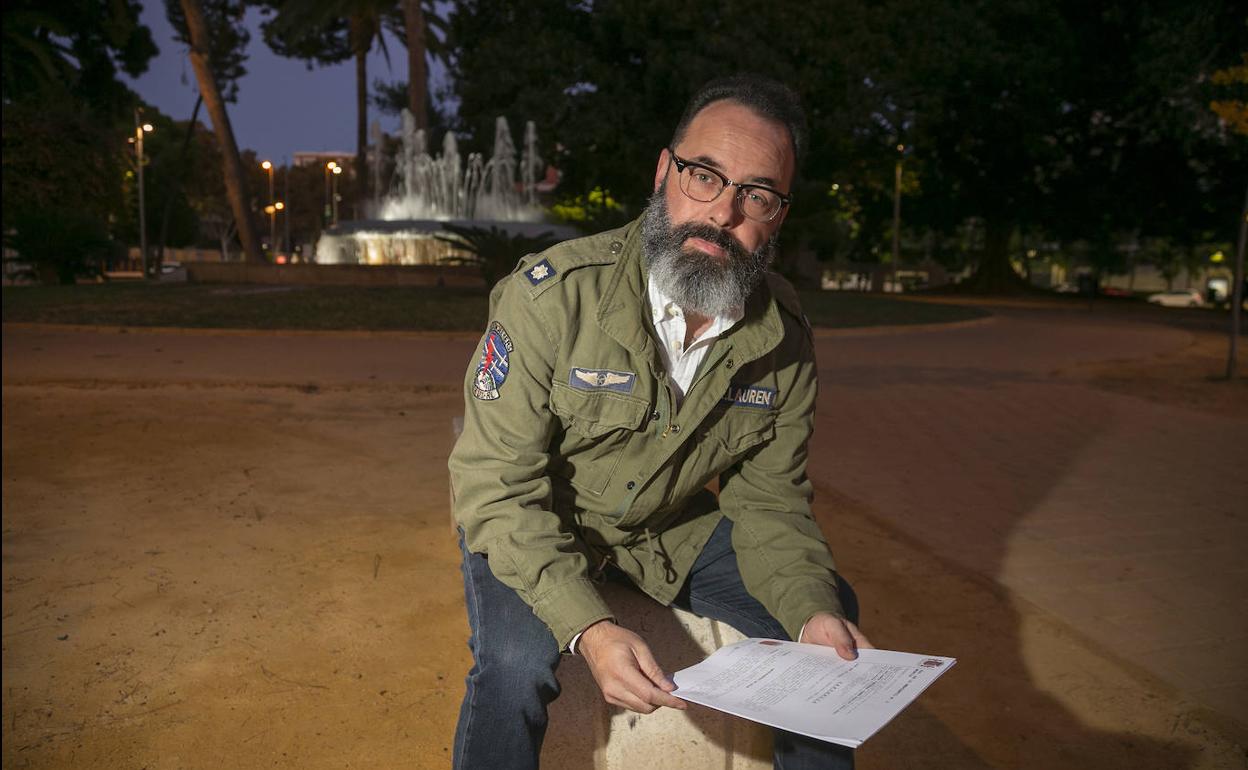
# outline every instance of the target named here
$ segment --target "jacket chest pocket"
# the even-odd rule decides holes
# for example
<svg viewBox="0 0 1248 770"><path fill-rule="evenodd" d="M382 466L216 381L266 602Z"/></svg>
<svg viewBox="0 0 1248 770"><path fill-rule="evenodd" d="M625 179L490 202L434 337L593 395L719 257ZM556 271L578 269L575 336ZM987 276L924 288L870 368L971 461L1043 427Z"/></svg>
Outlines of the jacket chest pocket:
<svg viewBox="0 0 1248 770"><path fill-rule="evenodd" d="M773 438L775 434L775 413L768 410L737 407L729 407L709 418L698 435L719 460L716 464L728 467L747 452Z"/></svg>
<svg viewBox="0 0 1248 770"><path fill-rule="evenodd" d="M583 391L555 382L550 395L550 410L561 419L565 433L550 457L550 471L570 481L576 487L596 495L601 495L618 469L629 442L633 440L650 410L649 402L633 396L606 391Z"/></svg>

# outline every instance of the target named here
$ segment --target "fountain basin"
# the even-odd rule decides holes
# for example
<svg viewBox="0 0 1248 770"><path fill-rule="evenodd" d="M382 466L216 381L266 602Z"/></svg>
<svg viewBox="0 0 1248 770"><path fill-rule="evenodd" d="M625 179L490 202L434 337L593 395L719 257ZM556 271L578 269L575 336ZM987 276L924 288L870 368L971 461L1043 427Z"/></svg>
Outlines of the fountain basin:
<svg viewBox="0 0 1248 770"><path fill-rule="evenodd" d="M341 223L324 231L316 247L316 263L321 264L381 265L440 265L470 256L467 251L438 237L454 238L454 234L446 225L464 228L499 229L509 234L533 237L550 232L556 239L564 240L580 236L580 232L571 226L528 221L502 221L456 220L448 222L433 220L359 220Z"/></svg>

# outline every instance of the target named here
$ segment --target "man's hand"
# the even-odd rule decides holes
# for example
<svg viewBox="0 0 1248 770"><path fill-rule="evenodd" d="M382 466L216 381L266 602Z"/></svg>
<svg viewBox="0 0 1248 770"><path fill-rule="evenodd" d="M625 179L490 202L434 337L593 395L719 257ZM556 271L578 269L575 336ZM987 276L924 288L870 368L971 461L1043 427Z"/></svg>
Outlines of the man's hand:
<svg viewBox="0 0 1248 770"><path fill-rule="evenodd" d="M591 672L607 702L643 714L652 713L659 705L686 710L687 703L669 694L676 689L675 683L667 677L654 659L647 644L636 634L605 619L584 630L576 649L587 661Z"/></svg>
<svg viewBox="0 0 1248 770"><path fill-rule="evenodd" d="M802 632L801 639L803 643L819 644L834 647L840 657L846 660L856 660L858 647L872 649L874 647L853 623L826 612L821 612L814 615L808 620Z"/></svg>

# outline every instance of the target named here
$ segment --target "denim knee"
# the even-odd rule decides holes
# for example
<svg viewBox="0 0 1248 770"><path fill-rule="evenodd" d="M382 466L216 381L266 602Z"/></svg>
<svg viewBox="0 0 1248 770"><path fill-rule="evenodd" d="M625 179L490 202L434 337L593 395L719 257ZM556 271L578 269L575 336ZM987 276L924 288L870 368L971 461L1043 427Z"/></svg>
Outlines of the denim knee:
<svg viewBox="0 0 1248 770"><path fill-rule="evenodd" d="M489 645L476 644L475 636L470 642L475 663L469 677L479 686L496 686L519 692L542 692L550 694L545 700L553 700L559 689L555 671L561 658L552 639L546 640L525 639L520 635L496 634Z"/></svg>

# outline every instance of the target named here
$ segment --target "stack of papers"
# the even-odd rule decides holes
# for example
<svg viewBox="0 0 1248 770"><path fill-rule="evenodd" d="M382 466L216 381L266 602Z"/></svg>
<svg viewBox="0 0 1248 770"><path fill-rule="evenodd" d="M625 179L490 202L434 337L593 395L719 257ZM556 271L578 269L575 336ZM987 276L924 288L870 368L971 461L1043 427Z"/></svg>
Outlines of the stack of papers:
<svg viewBox="0 0 1248 770"><path fill-rule="evenodd" d="M889 722L931 684L957 662L954 658L861 648L855 661L845 661L830 647L765 639L748 639L719 649L704 661L673 674L678 688L672 694L680 698L774 727L845 746L855 748Z"/></svg>

